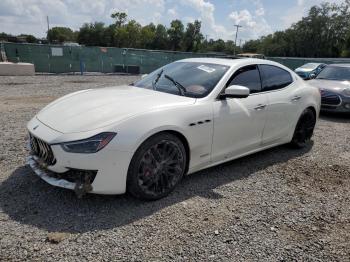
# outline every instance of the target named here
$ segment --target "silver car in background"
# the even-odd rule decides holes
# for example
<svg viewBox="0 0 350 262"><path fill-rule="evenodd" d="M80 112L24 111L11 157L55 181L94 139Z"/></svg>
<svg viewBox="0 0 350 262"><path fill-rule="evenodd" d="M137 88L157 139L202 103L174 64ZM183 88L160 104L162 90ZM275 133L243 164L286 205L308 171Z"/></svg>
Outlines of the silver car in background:
<svg viewBox="0 0 350 262"><path fill-rule="evenodd" d="M344 112L350 112L350 64L332 64L325 67L321 72L315 79L308 82L310 84L320 89L321 97L321 111Z"/></svg>

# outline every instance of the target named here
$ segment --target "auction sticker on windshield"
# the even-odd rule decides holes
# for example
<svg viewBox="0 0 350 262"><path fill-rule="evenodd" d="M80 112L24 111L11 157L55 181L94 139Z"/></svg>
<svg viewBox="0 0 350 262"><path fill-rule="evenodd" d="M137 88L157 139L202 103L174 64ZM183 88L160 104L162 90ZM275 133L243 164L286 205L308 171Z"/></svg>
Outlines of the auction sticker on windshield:
<svg viewBox="0 0 350 262"><path fill-rule="evenodd" d="M197 68L208 73L213 73L211 72L217 71L215 69L208 66L202 65L198 67Z"/></svg>

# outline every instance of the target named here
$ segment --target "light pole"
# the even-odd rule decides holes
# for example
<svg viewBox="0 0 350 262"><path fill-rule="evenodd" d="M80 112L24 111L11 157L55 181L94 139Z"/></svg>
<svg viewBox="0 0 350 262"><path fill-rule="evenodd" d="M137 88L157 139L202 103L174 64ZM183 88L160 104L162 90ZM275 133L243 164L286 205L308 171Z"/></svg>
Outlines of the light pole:
<svg viewBox="0 0 350 262"><path fill-rule="evenodd" d="M47 31L48 29L47 34L47 40L50 45L49 32L50 28L49 21L49 16L45 17L47 18Z"/></svg>
<svg viewBox="0 0 350 262"><path fill-rule="evenodd" d="M238 25L234 25L236 28L235 45L234 48L234 57L236 54L236 49L237 39L239 28L242 28L242 26L241 26L237 24Z"/></svg>

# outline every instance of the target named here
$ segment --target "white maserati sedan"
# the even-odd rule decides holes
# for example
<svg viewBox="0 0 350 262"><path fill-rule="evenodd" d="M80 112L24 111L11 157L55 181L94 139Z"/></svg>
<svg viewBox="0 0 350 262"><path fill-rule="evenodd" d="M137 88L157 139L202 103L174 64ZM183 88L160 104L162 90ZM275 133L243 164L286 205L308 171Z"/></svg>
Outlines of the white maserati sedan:
<svg viewBox="0 0 350 262"><path fill-rule="evenodd" d="M317 88L310 86L292 71L281 65L271 61L255 59L236 59L195 58L174 62L159 69L130 85L84 90L67 95L53 102L40 111L28 124L30 154L27 161L36 174L51 185L75 190L78 196L88 193L109 194L121 194L128 192L136 197L148 200L159 199L169 194L176 186L183 176L215 165L282 144L289 144L300 148L309 144L320 110L320 94Z"/></svg>

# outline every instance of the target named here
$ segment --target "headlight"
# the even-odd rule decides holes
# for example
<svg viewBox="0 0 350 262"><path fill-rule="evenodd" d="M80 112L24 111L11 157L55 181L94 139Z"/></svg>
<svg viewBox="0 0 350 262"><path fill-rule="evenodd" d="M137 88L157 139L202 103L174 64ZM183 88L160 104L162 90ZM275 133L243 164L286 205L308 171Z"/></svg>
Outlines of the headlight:
<svg viewBox="0 0 350 262"><path fill-rule="evenodd" d="M342 93L344 95L350 97L350 88L347 88L343 90Z"/></svg>
<svg viewBox="0 0 350 262"><path fill-rule="evenodd" d="M68 142L67 142L60 144L64 151L72 153L95 153L101 150L102 149L115 137L116 133L108 132L104 132L106 133L101 133L90 138L76 141Z"/></svg>

